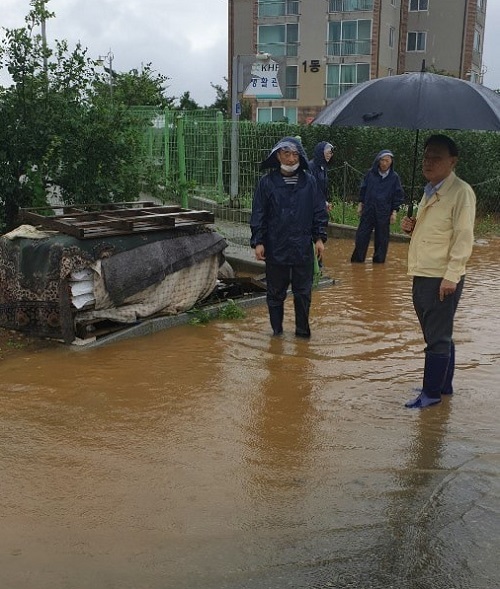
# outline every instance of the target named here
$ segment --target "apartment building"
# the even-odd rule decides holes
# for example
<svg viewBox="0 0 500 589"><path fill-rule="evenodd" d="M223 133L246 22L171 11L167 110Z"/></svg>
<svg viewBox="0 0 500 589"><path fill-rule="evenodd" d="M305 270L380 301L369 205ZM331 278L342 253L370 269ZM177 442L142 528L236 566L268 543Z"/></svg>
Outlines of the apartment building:
<svg viewBox="0 0 500 589"><path fill-rule="evenodd" d="M282 98L252 98L254 119L261 122L282 121L307 123L327 104L354 85L374 78L421 70L424 59L427 70L448 74L482 84L482 56L487 0L229 0L229 65L241 56L248 60L257 54L269 54L279 65L279 80ZM237 94L233 77L250 75L230 67L230 94Z"/></svg>

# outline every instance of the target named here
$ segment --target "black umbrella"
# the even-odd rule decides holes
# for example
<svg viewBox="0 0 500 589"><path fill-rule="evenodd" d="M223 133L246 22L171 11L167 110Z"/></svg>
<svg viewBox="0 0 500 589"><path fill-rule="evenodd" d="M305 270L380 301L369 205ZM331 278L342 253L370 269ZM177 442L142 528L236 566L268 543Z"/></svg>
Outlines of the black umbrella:
<svg viewBox="0 0 500 589"><path fill-rule="evenodd" d="M455 78L422 71L370 80L353 87L335 100L318 114L313 123L334 126L363 126L401 128L417 131L416 137L409 211L410 217L412 213L413 190L418 146L418 131L424 129L483 130L500 131L500 95L484 86Z"/></svg>

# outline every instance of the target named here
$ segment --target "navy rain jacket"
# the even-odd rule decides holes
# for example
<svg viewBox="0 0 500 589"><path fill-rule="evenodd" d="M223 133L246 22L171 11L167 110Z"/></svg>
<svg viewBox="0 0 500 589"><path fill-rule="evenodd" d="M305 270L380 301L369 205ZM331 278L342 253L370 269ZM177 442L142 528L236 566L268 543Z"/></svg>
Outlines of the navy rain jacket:
<svg viewBox="0 0 500 589"><path fill-rule="evenodd" d="M307 170L308 164L304 150L300 142L291 137L286 137L276 144L267 159L261 164L261 168L273 168L259 180L254 195L250 222L251 230L251 248L263 243L267 262L282 265L313 264L313 242L320 238L326 243L327 238L326 229L328 221L324 198L317 186L316 180ZM296 185L286 185L279 170L280 165L276 157L278 146L284 141L293 143L299 153L300 166L298 172L298 180Z"/></svg>
<svg viewBox="0 0 500 589"><path fill-rule="evenodd" d="M324 141L317 144L314 149L313 158L309 162L309 171L316 179L318 186L322 193L325 201L329 201L328 176L328 166L332 159L328 162L325 160L324 153L326 146L330 146L334 149L333 145L328 142Z"/></svg>
<svg viewBox="0 0 500 589"><path fill-rule="evenodd" d="M383 150L376 155L371 169L367 173L362 182L360 189L359 202L363 203L363 214L371 213L380 219L385 217L389 218L392 211L394 210L398 211L403 202L405 197L399 176L393 169L394 161L394 157L388 175L384 178L380 175L378 166L380 158L384 155L390 153L388 150Z"/></svg>

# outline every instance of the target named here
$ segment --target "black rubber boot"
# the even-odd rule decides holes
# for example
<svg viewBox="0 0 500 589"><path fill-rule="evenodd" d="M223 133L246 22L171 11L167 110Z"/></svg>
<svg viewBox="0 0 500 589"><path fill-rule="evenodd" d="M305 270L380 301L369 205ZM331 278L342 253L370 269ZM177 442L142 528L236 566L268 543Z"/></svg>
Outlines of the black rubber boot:
<svg viewBox="0 0 500 589"><path fill-rule="evenodd" d="M447 355L434 354L427 352L425 358L425 362L422 392L414 399L404 404L409 408L424 408L441 402L441 393L447 372L450 357Z"/></svg>
<svg viewBox="0 0 500 589"><path fill-rule="evenodd" d="M450 349L450 354L448 366L444 382L442 390L442 394L449 395L453 394L453 381L455 365L455 345L452 341Z"/></svg>
<svg viewBox="0 0 500 589"><path fill-rule="evenodd" d="M295 323L296 328L295 335L302 338L310 338L311 334L309 324L309 317L310 299L306 295L296 294L294 297Z"/></svg>
<svg viewBox="0 0 500 589"><path fill-rule="evenodd" d="M284 308L283 304L278 306L268 306L269 311L270 323L273 330L273 335L277 336L282 335L283 331L283 326Z"/></svg>
<svg viewBox="0 0 500 589"><path fill-rule="evenodd" d="M365 258L360 255L357 250L358 249L355 249L351 256L351 263L363 263L365 262Z"/></svg>

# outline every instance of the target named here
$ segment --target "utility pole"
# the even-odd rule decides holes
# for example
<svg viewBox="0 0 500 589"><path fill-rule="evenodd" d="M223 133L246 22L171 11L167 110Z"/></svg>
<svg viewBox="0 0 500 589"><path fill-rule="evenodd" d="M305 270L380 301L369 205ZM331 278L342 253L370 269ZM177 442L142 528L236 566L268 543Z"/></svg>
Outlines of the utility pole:
<svg viewBox="0 0 500 589"><path fill-rule="evenodd" d="M100 55L98 59L97 59L95 63L100 66L103 66L105 71L108 73L108 80L110 91L111 103L113 100L113 78L114 74L113 69L113 65L114 55L110 49L108 53L104 56ZM107 63L109 67L105 67Z"/></svg>
<svg viewBox="0 0 500 589"><path fill-rule="evenodd" d="M46 21L45 17L42 17L41 24L42 47L43 55L43 68L46 76L48 72L47 49L46 26Z"/></svg>

